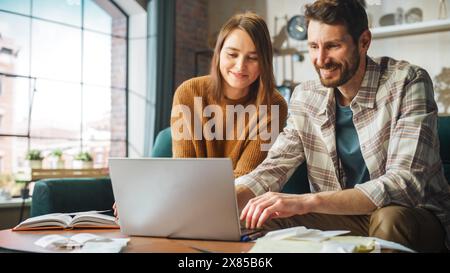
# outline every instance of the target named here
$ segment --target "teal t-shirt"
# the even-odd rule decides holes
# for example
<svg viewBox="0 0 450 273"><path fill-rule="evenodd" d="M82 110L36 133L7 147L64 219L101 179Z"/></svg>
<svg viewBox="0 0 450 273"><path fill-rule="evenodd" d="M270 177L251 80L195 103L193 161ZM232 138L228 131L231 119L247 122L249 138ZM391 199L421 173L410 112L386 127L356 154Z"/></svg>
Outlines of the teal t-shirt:
<svg viewBox="0 0 450 273"><path fill-rule="evenodd" d="M353 188L356 184L360 184L370 180L370 176L361 152L359 139L352 119L353 115L352 111L349 106L342 106L336 101L336 141L338 156L343 166L347 179L346 184L346 188Z"/></svg>

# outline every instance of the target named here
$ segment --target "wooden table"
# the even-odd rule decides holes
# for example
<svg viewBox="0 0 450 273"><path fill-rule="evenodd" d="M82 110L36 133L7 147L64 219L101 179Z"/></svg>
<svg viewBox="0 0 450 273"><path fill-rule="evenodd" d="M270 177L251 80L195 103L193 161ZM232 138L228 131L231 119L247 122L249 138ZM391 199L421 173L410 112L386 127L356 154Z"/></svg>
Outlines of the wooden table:
<svg viewBox="0 0 450 273"><path fill-rule="evenodd" d="M174 239L151 237L129 236L122 234L120 230L110 229L88 229L66 230L25 231L13 231L8 229L0 231L0 248L17 251L34 252L43 252L41 253L56 252L34 245L34 242L43 236L51 234L58 234L68 237L78 233L92 233L101 236L112 238L131 238L127 246L121 251L128 253L196 253L207 252L230 253L237 253L248 252L254 243L216 241L194 240ZM60 252L68 252L68 250L61 250Z"/></svg>

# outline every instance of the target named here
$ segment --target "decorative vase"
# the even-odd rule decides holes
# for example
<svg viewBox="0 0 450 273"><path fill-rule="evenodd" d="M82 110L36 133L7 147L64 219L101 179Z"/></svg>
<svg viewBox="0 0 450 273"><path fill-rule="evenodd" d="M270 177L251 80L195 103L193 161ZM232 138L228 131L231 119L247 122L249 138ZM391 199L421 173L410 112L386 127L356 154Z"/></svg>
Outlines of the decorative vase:
<svg viewBox="0 0 450 273"><path fill-rule="evenodd" d="M42 169L42 160L28 160L28 164L29 168L34 169Z"/></svg>

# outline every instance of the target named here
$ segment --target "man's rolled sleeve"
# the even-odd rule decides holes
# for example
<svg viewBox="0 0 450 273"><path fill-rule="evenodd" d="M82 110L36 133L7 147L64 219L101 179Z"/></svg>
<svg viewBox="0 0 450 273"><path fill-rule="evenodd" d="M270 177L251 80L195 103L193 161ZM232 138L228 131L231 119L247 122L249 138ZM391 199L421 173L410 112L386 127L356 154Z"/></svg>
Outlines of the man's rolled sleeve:
<svg viewBox="0 0 450 273"><path fill-rule="evenodd" d="M390 203L390 199L388 194L386 193L383 182L379 179L375 179L364 183L355 185L355 189L359 190L365 194L372 202L375 205L379 208L383 207Z"/></svg>
<svg viewBox="0 0 450 273"><path fill-rule="evenodd" d="M249 175L245 175L240 177L235 180L235 185L243 185L247 187L253 192L255 196L258 196L264 194L266 191L264 187L262 186L261 181L259 181L253 177Z"/></svg>
<svg viewBox="0 0 450 273"><path fill-rule="evenodd" d="M294 127L292 116L288 119L287 124L282 133L279 134L275 142L269 151L266 159L254 170L248 174L240 177L235 180L235 185L246 185L257 196L269 191L280 191L285 183L295 170L304 160L303 146L299 134Z"/></svg>

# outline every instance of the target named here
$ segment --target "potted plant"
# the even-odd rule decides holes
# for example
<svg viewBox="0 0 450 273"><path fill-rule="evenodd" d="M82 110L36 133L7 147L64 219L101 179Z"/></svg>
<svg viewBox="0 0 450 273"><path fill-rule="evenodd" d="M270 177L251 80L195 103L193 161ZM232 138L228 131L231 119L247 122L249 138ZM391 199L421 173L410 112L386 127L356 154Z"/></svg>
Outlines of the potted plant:
<svg viewBox="0 0 450 273"><path fill-rule="evenodd" d="M64 160L62 159L63 153L61 149L56 149L51 152L49 160L51 168L54 169L63 169L65 164L64 165Z"/></svg>
<svg viewBox="0 0 450 273"><path fill-rule="evenodd" d="M75 157L73 163L73 168L76 169L86 169L93 168L93 159L91 155L87 152L79 152Z"/></svg>
<svg viewBox="0 0 450 273"><path fill-rule="evenodd" d="M36 149L32 149L27 152L26 159L27 159L29 168L34 169L41 169L42 167L42 162L43 158L41 155L41 151Z"/></svg>

